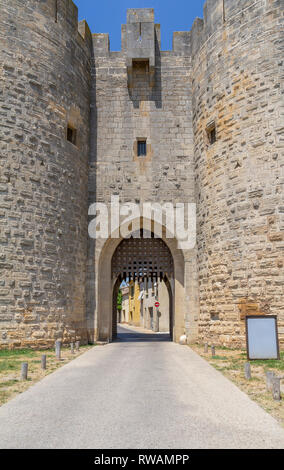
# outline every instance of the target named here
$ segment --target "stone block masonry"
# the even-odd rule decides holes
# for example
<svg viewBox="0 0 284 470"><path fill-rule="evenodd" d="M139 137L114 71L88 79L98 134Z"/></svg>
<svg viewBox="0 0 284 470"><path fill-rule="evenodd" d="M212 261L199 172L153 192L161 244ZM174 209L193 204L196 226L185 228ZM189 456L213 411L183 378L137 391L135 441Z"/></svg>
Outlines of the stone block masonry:
<svg viewBox="0 0 284 470"><path fill-rule="evenodd" d="M6 2L1 0L0 52L1 56L0 75L1 86L0 97L1 114L0 195L0 253L1 284L0 297L0 342L3 347L49 347L58 338L65 340L81 338L86 339L85 314L85 280L87 253L87 192L89 137L91 35L85 22L80 23L78 33L77 7L70 1L59 1L55 12L55 1L16 1ZM68 124L77 130L76 146L66 140L66 135Z"/></svg>
<svg viewBox="0 0 284 470"><path fill-rule="evenodd" d="M194 24L192 34L202 38L195 45L196 50L193 59L193 125L195 140L195 159L198 213L198 261L200 296L200 312L199 331L200 339L210 339L223 345L245 346L245 330L244 319L246 314L276 314L281 332L284 326L283 269L283 185L284 181L283 138L283 51L283 3L276 1L252 1L238 2L226 0L225 4L225 20L222 20L221 2L215 2L215 7L209 15L208 8L211 2L207 3L207 21ZM211 122L215 122L217 141L211 146L205 129ZM213 20L220 26L207 32ZM284 339L281 333L282 346Z"/></svg>
<svg viewBox="0 0 284 470"><path fill-rule="evenodd" d="M122 47L120 52L111 52L108 34L91 34L86 21L78 22L77 6L70 0L0 1L0 338L0 347L50 347L57 338L64 342L98 340L100 326L112 312L100 298L99 282L106 279L113 251L107 240L88 240L88 205L93 202L110 203L111 196L119 195L121 202L197 203L198 220L197 247L193 250L182 250L182 261L174 266L179 281L174 293L179 310L175 318L176 338L185 332L189 340L235 347L245 346L245 314L277 314L281 346L284 342L284 300L283 251L284 246L283 159L283 2L276 0L206 0L203 19L195 19L191 31L174 32L172 51L161 51L159 25L154 23L154 9L129 9L122 30ZM146 142L146 157L138 156L138 141Z"/></svg>

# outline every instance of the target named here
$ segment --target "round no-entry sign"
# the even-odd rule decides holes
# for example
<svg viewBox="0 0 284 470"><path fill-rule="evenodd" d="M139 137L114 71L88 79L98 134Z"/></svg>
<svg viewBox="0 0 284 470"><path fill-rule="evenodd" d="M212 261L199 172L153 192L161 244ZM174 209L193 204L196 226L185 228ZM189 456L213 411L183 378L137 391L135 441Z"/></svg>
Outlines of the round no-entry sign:
<svg viewBox="0 0 284 470"><path fill-rule="evenodd" d="M159 302L155 302L155 307L159 307L160 305L160 303Z"/></svg>

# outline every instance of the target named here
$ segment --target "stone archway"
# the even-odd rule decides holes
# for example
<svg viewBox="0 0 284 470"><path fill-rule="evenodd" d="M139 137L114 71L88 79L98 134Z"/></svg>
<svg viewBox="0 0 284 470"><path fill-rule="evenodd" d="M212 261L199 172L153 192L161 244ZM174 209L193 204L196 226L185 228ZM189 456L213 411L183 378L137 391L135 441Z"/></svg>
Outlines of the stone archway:
<svg viewBox="0 0 284 470"><path fill-rule="evenodd" d="M171 284L174 278L174 265L172 256L168 247L161 238L155 238L154 233L147 232L148 236L143 235L143 230L141 230L138 239L135 235L125 239L123 239L117 247L112 257L111 266L111 270L112 278L116 279L113 290L112 340L117 337L117 298L119 287L123 281L132 281L137 282L141 295L144 291L148 293L148 288L150 281L151 289L155 290L157 296L159 286L165 285L168 296L168 307L167 311L168 325L171 340L173 337L174 312L173 303L173 298ZM154 315L155 331L159 331L159 322L160 312L154 307ZM141 308L140 310L140 323L141 321ZM147 295L144 300L148 299L148 294Z"/></svg>
<svg viewBox="0 0 284 470"><path fill-rule="evenodd" d="M117 334L117 298L119 289L121 282L119 278L118 277L114 285L112 295L112 325L111 327L112 335L111 337L113 341L116 338Z"/></svg>
<svg viewBox="0 0 284 470"><path fill-rule="evenodd" d="M164 279L168 292L169 300L169 328L170 336L171 340L173 340L174 322L174 310L173 295L171 283L167 276L165 276Z"/></svg>
<svg viewBox="0 0 284 470"><path fill-rule="evenodd" d="M114 288L117 288L118 282L118 275L114 276L112 272L112 262L113 256L117 248L124 239L120 238L110 238L104 243L100 251L97 267L96 298L97 298L95 316L96 316L95 335L95 339L102 341L112 341L113 337L113 310ZM175 238L166 238L166 230L164 227L159 227L158 233L163 235L160 239L165 245L171 254L173 265L173 275L170 281L168 278L168 288L172 297L172 335L174 341L178 341L181 334L184 334L185 330L185 265L183 251L179 249ZM155 235L154 226L151 230ZM159 238L154 239L159 241Z"/></svg>

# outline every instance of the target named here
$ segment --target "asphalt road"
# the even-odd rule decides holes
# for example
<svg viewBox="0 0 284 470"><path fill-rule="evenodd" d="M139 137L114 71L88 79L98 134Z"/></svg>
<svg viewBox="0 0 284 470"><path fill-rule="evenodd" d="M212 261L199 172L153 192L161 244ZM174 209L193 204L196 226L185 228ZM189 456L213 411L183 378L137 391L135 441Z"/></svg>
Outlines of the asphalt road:
<svg viewBox="0 0 284 470"><path fill-rule="evenodd" d="M180 449L217 448L284 448L284 431L277 422L235 386L189 348L166 341L167 335L134 333L127 329L119 328L120 340L108 345L95 347L50 375L0 408L0 448L70 448L74 449L139 448L176 448Z"/></svg>

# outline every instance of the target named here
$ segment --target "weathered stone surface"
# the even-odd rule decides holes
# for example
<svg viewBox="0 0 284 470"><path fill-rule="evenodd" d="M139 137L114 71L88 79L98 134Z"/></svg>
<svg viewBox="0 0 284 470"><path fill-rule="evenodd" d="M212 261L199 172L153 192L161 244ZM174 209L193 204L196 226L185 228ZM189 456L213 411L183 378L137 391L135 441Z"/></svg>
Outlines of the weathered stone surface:
<svg viewBox="0 0 284 470"><path fill-rule="evenodd" d="M121 202L196 202L198 212L197 249L182 251L182 263L175 260L175 317L176 339L185 333L188 340L197 339L204 343L236 347L245 345L245 314L277 314L280 342L284 345L283 238L284 229L283 202L283 75L283 47L281 23L283 4L277 0L262 1L244 0L208 0L204 8L204 19L196 19L191 31L174 33L173 51L162 51L160 44L160 25L155 24L153 9L129 10L127 24L122 26L122 50L116 53L109 50L108 34L91 34L85 21L78 23L77 8L71 0L53 1L0 0L0 83L1 142L0 147L0 347L51 347L56 339L67 342L92 340L98 336L105 317L112 314L99 299L107 278L107 267L112 254L105 241L88 241L87 224L88 202L110 202L112 195L119 195ZM147 157L141 159L137 154L137 141L140 137L147 140ZM76 130L76 146L67 140L67 125ZM216 142L210 143L212 127L216 129Z"/></svg>
<svg viewBox="0 0 284 470"><path fill-rule="evenodd" d="M283 251L278 244L283 240L283 229L280 224L279 215L283 198L283 184L279 180L283 167L283 144L276 135L281 126L283 107L280 84L283 79L283 43L281 39L283 31L278 20L283 14L283 6L279 1L262 2L226 0L223 8L221 0L207 2L205 19L194 22L192 31L193 57L192 83L193 122L195 149L195 161L198 203L198 258L200 301L200 314L199 335L203 343L210 339L225 345L245 346L244 320L246 314L277 314L279 326L284 324L283 290L279 285L282 273L277 264L278 259L283 261ZM215 120L217 140L211 146L206 135L206 124ZM217 283L216 263L225 264L227 271L222 286ZM211 309L220 312L221 324L208 320ZM230 306L237 321L232 324L224 305ZM277 161L273 158L278 148L282 157ZM225 331L231 331L229 338ZM271 216L275 217L271 226Z"/></svg>
<svg viewBox="0 0 284 470"><path fill-rule="evenodd" d="M0 203L2 210L0 220L0 253L6 255L0 259L0 278L5 280L6 286L0 292L0 305L9 304L9 320L2 317L0 330L6 332L6 344L22 346L29 340L31 345L36 345L43 337L47 345L49 336L54 337L62 322L69 328L75 322L80 330L85 314L85 292L81 287L85 282L87 247L87 173L89 146L89 131L91 34L81 25L81 36L78 32L77 7L69 0L58 1L58 11L56 16L54 0L42 2L14 0L7 2L1 0L0 36L1 48L0 83L1 134L0 155L0 176L6 179L0 181ZM77 147L66 141L66 131L68 121L77 128L79 141ZM58 313L58 318L52 329L46 328L48 315ZM28 310L29 314L22 315L18 313L19 307ZM35 312L44 307L41 319ZM39 325L40 331L34 332L29 328ZM67 314L67 318L61 320L63 312ZM71 226L77 227L75 231L70 231ZM81 38L85 30L85 39Z"/></svg>

